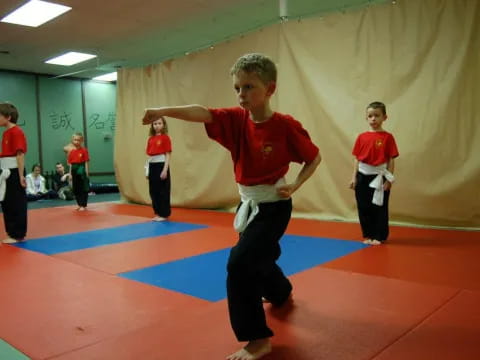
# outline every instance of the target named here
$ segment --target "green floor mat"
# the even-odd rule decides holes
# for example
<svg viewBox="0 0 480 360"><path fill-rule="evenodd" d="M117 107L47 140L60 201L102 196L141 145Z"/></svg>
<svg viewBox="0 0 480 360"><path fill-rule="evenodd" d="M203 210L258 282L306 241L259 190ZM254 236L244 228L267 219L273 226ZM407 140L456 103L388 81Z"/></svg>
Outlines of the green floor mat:
<svg viewBox="0 0 480 360"><path fill-rule="evenodd" d="M5 360L30 360L30 358L25 355L14 348L7 343L0 339L0 359Z"/></svg>

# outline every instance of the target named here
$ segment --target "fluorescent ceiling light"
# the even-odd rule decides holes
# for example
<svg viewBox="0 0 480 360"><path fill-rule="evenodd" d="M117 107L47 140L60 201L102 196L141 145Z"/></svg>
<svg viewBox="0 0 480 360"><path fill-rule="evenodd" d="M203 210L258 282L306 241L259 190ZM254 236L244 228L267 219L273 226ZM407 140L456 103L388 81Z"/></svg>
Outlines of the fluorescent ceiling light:
<svg viewBox="0 0 480 360"><path fill-rule="evenodd" d="M93 80L106 81L116 81L117 79L117 72L111 72L113 73L108 73L100 76L94 77Z"/></svg>
<svg viewBox="0 0 480 360"><path fill-rule="evenodd" d="M68 66L76 64L96 57L96 55L82 53L76 52L69 52L59 56L45 61L45 63L52 64Z"/></svg>
<svg viewBox="0 0 480 360"><path fill-rule="evenodd" d="M12 12L1 20L3 22L28 26L37 27L62 14L72 9L70 7L39 0L31 0L31 1Z"/></svg>

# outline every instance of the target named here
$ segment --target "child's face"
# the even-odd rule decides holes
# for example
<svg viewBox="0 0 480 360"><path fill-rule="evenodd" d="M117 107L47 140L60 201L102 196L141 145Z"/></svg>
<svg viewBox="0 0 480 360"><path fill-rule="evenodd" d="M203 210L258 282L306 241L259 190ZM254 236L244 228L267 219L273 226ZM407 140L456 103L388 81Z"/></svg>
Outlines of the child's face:
<svg viewBox="0 0 480 360"><path fill-rule="evenodd" d="M80 147L83 141L83 138L80 136L73 136L72 138L72 142L75 147Z"/></svg>
<svg viewBox="0 0 480 360"><path fill-rule="evenodd" d="M233 80L234 88L237 94L239 105L247 110L263 107L268 101L275 90L275 83L265 84L262 82L256 73L248 73L244 71L240 71L233 75Z"/></svg>
<svg viewBox="0 0 480 360"><path fill-rule="evenodd" d="M36 166L33 171L33 174L36 176L40 175L41 171L41 168L37 166Z"/></svg>
<svg viewBox="0 0 480 360"><path fill-rule="evenodd" d="M155 134L160 134L164 127L164 123L162 118L160 118L158 119L152 123L152 124Z"/></svg>
<svg viewBox="0 0 480 360"><path fill-rule="evenodd" d="M8 117L7 117L2 114L0 114L0 126L7 126L10 120L10 116Z"/></svg>
<svg viewBox="0 0 480 360"><path fill-rule="evenodd" d="M377 131L382 130L382 126L383 122L387 119L387 115L382 113L384 112L379 108L373 109L375 108L367 108L367 111L366 118L368 122L370 127L373 131Z"/></svg>

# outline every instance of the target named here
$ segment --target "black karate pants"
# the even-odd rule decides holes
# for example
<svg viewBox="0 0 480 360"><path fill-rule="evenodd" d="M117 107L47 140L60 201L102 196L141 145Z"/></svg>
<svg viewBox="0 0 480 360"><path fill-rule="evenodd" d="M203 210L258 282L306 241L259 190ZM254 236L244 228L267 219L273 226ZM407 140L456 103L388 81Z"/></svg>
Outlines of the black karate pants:
<svg viewBox="0 0 480 360"><path fill-rule="evenodd" d="M227 266L227 285L228 305L231 324L238 341L250 341L273 336L273 332L267 327L262 301L262 296L269 300L274 305L281 305L287 300L292 290L291 284L276 263L281 253L279 242L287 227L292 212L292 201L290 199L276 202L259 204L260 211L239 237L239 241L231 250Z"/></svg>
<svg viewBox="0 0 480 360"><path fill-rule="evenodd" d="M85 175L81 174L76 173L72 168L72 189L77 203L79 207L87 207L88 197L88 193L87 186L85 186Z"/></svg>
<svg viewBox="0 0 480 360"><path fill-rule="evenodd" d="M152 206L155 214L161 217L168 218L171 214L170 197L171 187L170 170L167 171L167 176L165 179L161 179L160 176L165 164L164 162L160 162L156 163L149 163L149 173L148 177L149 181L149 191L152 202Z"/></svg>
<svg viewBox="0 0 480 360"><path fill-rule="evenodd" d="M355 190L355 195L357 203L358 214L363 236L364 238L375 239L383 242L387 240L389 233L389 219L388 208L390 191L385 191L383 205L379 206L372 203L374 189L368 186L370 183L377 175L365 175L358 172L356 179L357 182Z"/></svg>
<svg viewBox="0 0 480 360"><path fill-rule="evenodd" d="M26 236L27 228L27 202L26 189L21 186L17 167L10 169L11 173L9 177L6 181L6 189L4 201L1 202L6 232L10 238L21 240Z"/></svg>

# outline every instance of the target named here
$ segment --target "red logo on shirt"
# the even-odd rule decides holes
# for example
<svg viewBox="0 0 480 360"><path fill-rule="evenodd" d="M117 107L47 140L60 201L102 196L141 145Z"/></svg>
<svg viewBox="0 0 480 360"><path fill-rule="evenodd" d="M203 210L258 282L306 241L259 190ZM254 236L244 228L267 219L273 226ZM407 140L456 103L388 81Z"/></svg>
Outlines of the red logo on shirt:
<svg viewBox="0 0 480 360"><path fill-rule="evenodd" d="M383 146L383 140L381 139L377 139L375 142L375 146L378 148Z"/></svg>

